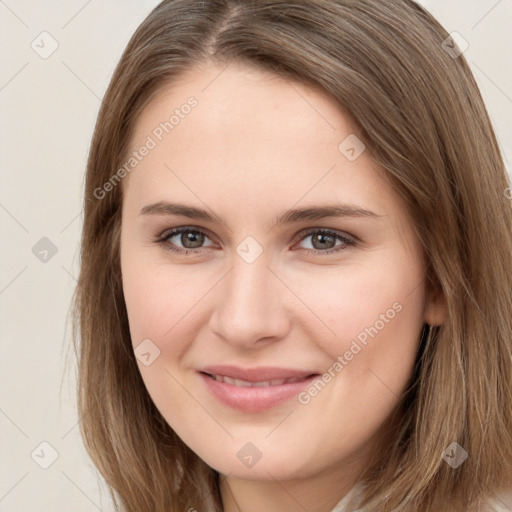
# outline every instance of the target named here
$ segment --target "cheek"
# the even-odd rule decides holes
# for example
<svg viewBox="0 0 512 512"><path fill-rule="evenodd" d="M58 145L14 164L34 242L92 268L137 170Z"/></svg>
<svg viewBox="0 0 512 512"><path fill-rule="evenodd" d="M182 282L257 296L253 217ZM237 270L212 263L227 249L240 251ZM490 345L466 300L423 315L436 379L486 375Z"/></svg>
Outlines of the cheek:
<svg viewBox="0 0 512 512"><path fill-rule="evenodd" d="M314 304L314 311L330 329L328 330L317 321L315 329L309 332L309 337L328 357L329 362L324 369L324 377L328 382L329 392L325 393L311 389L311 396L304 396L305 400L313 399L321 410L337 411L342 403L357 420L355 429L370 435L387 416L400 396L406 388L411 376L419 344L424 312L424 294L422 267L405 254L395 254L394 258L381 258L378 265L340 268L327 277L319 272L317 278L309 282L315 282L315 289L307 288L305 278L299 293L303 293L307 303ZM332 421L337 421L334 413Z"/></svg>
<svg viewBox="0 0 512 512"><path fill-rule="evenodd" d="M139 254L130 251L128 244L122 258L123 288L128 317L131 339L139 370L152 401L173 428L180 425L180 419L191 432L190 418L200 413L191 406L190 396L182 385L179 365L196 336L194 329L196 308L201 298L207 292L199 284L201 279L196 273L169 266L160 260L155 262L148 252L145 256L139 247ZM150 361L146 365L140 355L150 352ZM172 401L172 416L169 415L169 406ZM188 438L186 430L179 435Z"/></svg>
<svg viewBox="0 0 512 512"><path fill-rule="evenodd" d="M338 269L325 281L319 272L315 281L315 290L324 290L320 294L307 289L304 282L300 291L307 302L315 305L314 312L330 327L331 333L317 321L318 331L309 331L309 337L328 357L329 362L324 369L323 382L306 390L301 403L312 410L320 411L327 425L338 425L341 411L346 421L332 432L325 432L325 438L350 438L355 445L370 438L386 418L406 388L411 376L417 352L423 320L423 279L421 267L408 259L399 255L392 261L381 260L379 266ZM312 422L304 437L313 436L318 424ZM342 452L346 447L334 440L329 449L336 445ZM326 451L325 458L333 456Z"/></svg>
<svg viewBox="0 0 512 512"><path fill-rule="evenodd" d="M311 332L312 337L333 359L350 348L352 340L358 340L362 347L369 346L371 340L386 339L386 347L391 348L416 342L416 334L423 321L423 277L421 267L407 255L398 253L392 258L379 260L378 264L366 265L354 265L330 269L317 269L313 272L295 276L295 291L316 315L315 332Z"/></svg>
<svg viewBox="0 0 512 512"><path fill-rule="evenodd" d="M191 266L168 265L160 254L158 259L154 257L155 251L147 250L145 255L140 249L130 252L128 243L122 259L123 287L132 341L134 349L143 340L148 338L157 346L169 364L184 353L194 338L195 327L199 325L198 315L201 311L201 301L218 280L218 276L206 270L202 272ZM201 322L207 321L202 317Z"/></svg>
<svg viewBox="0 0 512 512"><path fill-rule="evenodd" d="M146 266L143 272L137 272L130 269L125 269L123 277L123 286L132 339L134 346L144 338L151 338L157 345L161 346L163 339L171 334L175 325L184 313L184 307L188 301L180 288L179 294L175 291L177 287L175 280L171 281L165 274L150 266Z"/></svg>

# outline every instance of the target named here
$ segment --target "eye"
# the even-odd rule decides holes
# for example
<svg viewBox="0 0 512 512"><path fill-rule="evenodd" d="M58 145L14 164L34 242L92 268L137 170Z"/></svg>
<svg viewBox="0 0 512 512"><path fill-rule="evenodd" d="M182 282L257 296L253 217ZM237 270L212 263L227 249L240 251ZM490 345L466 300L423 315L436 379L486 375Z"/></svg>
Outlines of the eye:
<svg viewBox="0 0 512 512"><path fill-rule="evenodd" d="M168 230L158 237L156 242L163 246L166 250L182 254L187 254L191 252L200 252L199 250L204 248L202 245L205 241L209 239L206 233L199 229L191 227L180 227ZM178 244L182 244L181 248Z"/></svg>
<svg viewBox="0 0 512 512"><path fill-rule="evenodd" d="M156 239L156 242L161 245L167 250L180 254L199 253L201 250L214 245L203 245L206 241L210 239L205 231L197 228L184 226L167 230ZM310 229L307 233L302 232L295 240L302 241L310 238L312 249L308 248L303 249L307 252L317 254L330 254L338 252L356 244L355 239L343 233L327 229L316 228Z"/></svg>
<svg viewBox="0 0 512 512"><path fill-rule="evenodd" d="M299 240L311 239L311 243L312 249L306 248L306 252L311 252L317 254L330 254L338 252L356 244L356 240L343 233L327 229L320 229L316 228L305 233L301 233ZM341 243L336 244L337 240Z"/></svg>

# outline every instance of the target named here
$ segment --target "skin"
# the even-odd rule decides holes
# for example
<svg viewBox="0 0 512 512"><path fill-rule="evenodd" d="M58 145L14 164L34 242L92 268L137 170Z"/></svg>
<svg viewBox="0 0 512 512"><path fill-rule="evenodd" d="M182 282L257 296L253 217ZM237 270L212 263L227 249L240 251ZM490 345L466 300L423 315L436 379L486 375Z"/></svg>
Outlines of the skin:
<svg viewBox="0 0 512 512"><path fill-rule="evenodd" d="M220 66L210 63L189 70L178 83L165 87L142 112L132 139L132 149L138 148L152 131L193 95L199 104L136 166L122 183L124 196L121 237L121 267L133 348L148 338L161 352L148 367L137 362L147 391L167 422L197 455L224 476L220 485L225 512L266 510L326 512L346 494L384 440L381 430L410 379L424 322L437 326L446 319L446 307L442 298L427 291L422 252L405 208L366 149L355 161L349 161L337 147L348 135L360 133L348 114L324 92L242 64ZM199 368L212 364L300 368L323 374L360 334L396 303L402 308L306 406L294 399L261 413L240 412L215 400L196 372ZM287 209L331 204L334 200L367 209L379 216L325 218L274 226L274 219ZM175 215L141 215L141 208L159 201L177 202L214 212L225 220L227 225ZM207 238L188 254L175 254L165 247L183 248L187 241L177 234L163 245L155 241L164 231L181 225L204 231ZM256 239L264 252L249 264L236 251L248 235ZM345 245L336 237L316 245L313 229L326 228L357 239L356 245ZM260 460L250 468L241 463L236 453L249 441L263 454ZM337 253L326 253L341 246L345 247Z"/></svg>

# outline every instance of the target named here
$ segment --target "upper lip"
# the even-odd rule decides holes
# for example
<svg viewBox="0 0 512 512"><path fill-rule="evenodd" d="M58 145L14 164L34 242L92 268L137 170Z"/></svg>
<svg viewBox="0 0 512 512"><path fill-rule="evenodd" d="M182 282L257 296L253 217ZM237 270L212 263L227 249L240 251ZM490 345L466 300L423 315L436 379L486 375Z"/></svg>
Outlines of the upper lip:
<svg viewBox="0 0 512 512"><path fill-rule="evenodd" d="M242 367L231 365L216 365L202 368L200 371L212 375L219 375L250 382L257 382L270 381L276 379L283 379L308 377L312 375L317 375L316 372L300 369L272 367Z"/></svg>

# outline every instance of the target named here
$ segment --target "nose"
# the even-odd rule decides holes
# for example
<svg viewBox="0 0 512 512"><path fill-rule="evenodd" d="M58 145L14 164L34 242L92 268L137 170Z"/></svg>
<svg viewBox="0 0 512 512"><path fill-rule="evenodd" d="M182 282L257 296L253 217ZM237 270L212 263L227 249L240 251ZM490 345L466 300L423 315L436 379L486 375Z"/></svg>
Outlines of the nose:
<svg viewBox="0 0 512 512"><path fill-rule="evenodd" d="M249 263L235 255L232 268L217 287L217 294L215 298L215 306L210 319L210 327L213 333L219 336L226 342L239 349L251 350L276 341L285 337L289 331L291 324L290 315L286 304L291 304L289 291L268 266L266 259L260 256L256 261Z"/></svg>

